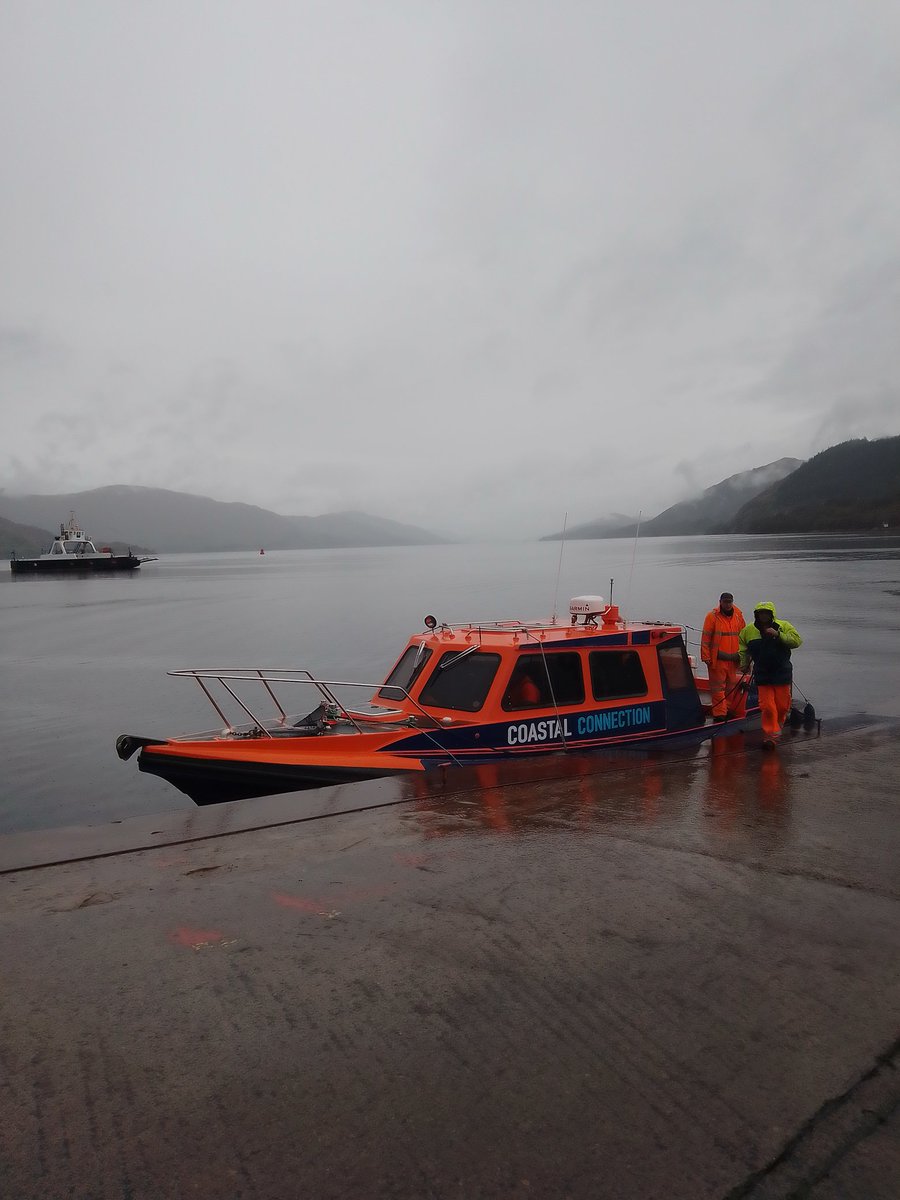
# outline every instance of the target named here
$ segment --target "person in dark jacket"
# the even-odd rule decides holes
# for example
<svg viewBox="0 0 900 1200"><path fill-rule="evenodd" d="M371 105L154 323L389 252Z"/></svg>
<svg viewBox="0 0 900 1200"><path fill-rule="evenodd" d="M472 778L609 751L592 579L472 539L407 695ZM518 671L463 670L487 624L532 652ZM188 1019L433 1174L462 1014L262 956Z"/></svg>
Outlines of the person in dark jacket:
<svg viewBox="0 0 900 1200"><path fill-rule="evenodd" d="M743 671L752 663L762 712L763 746L767 749L774 749L780 740L782 728L791 707L792 664L790 651L802 645L802 639L796 629L787 621L777 620L775 606L769 602L762 602L754 610L754 622L744 627L739 636L740 663Z"/></svg>

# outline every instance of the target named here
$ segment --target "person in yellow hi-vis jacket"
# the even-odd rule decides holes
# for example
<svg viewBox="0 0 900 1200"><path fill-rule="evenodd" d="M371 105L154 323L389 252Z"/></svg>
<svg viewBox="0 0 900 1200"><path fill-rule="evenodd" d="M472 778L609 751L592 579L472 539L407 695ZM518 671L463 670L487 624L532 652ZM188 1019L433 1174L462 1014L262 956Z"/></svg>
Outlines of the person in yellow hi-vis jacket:
<svg viewBox="0 0 900 1200"><path fill-rule="evenodd" d="M708 613L704 621L701 644L701 660L708 666L713 721L720 722L745 716L746 692L739 687L741 672L739 666L739 634L746 624L741 610L734 605L734 596L728 592L722 592L718 607Z"/></svg>
<svg viewBox="0 0 900 1200"><path fill-rule="evenodd" d="M739 639L742 669L748 669L752 661L762 715L763 747L768 750L775 749L781 737L782 729L791 707L792 674L791 651L803 644L800 634L788 621L776 619L775 606L769 602L762 602L755 607L753 624L748 625L741 631Z"/></svg>

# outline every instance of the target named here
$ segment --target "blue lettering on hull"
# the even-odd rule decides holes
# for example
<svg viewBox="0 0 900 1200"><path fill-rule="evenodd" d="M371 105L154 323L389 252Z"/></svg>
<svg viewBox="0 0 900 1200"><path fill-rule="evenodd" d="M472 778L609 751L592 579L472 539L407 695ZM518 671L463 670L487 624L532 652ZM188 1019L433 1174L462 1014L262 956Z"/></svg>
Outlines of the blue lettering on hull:
<svg viewBox="0 0 900 1200"><path fill-rule="evenodd" d="M507 745L520 746L541 742L594 737L599 734L608 733L617 734L650 729L653 724L652 706L648 704L617 709L609 709L557 719L546 719L522 722L507 726Z"/></svg>
<svg viewBox="0 0 900 1200"><path fill-rule="evenodd" d="M491 757L555 751L565 747L593 749L607 742L627 741L632 738L643 740L666 733L666 706L664 700L592 711L569 712L566 716L545 715L531 719L477 726L450 727L435 733L415 733L385 749L389 753L422 756L423 760L433 758L443 752L464 757Z"/></svg>

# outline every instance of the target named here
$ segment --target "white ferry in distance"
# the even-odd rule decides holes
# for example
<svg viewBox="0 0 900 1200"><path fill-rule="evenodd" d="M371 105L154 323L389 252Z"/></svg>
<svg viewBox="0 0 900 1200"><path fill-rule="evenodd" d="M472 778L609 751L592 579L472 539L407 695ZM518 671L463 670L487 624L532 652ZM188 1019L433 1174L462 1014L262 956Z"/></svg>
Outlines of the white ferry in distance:
<svg viewBox="0 0 900 1200"><path fill-rule="evenodd" d="M60 525L60 533L54 539L49 551L35 558L20 558L13 552L10 561L10 567L13 574L75 574L118 571L132 571L140 567L142 563L156 560L148 556L138 557L130 551L125 555L115 555L108 546L98 551L93 543L79 526L72 510L68 523Z"/></svg>

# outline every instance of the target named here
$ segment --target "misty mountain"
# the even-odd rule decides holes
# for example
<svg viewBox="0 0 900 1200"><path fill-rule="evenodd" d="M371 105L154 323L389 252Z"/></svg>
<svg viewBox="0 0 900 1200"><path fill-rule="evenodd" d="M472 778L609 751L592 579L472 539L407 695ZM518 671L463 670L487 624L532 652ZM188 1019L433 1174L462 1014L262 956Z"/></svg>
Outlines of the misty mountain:
<svg viewBox="0 0 900 1200"><path fill-rule="evenodd" d="M48 549L53 540L54 535L47 530L13 522L0 517L0 558L8 558L13 552L20 557L34 557Z"/></svg>
<svg viewBox="0 0 900 1200"><path fill-rule="evenodd" d="M733 475L703 491L699 496L673 505L640 526L640 537L694 535L721 531L750 500L800 467L802 459L783 458L769 464ZM567 539L612 537L633 537L638 529L633 517L628 524L615 522L612 516L578 526L566 534ZM562 535L558 533L540 540L559 540Z"/></svg>
<svg viewBox="0 0 900 1200"><path fill-rule="evenodd" d="M281 515L252 505L217 501L206 497L160 489L121 485L115 485L84 492L58 495L0 496L0 514L12 523L57 529L73 509L82 527L97 545L121 543L147 546L156 551L195 552L253 549L291 549L337 547L438 544L447 540L418 527L356 512L326 514L314 517Z"/></svg>
<svg viewBox="0 0 900 1200"><path fill-rule="evenodd" d="M696 498L675 504L641 526L640 536L661 536L696 535L716 532L732 520L743 506L766 489L788 476L802 465L802 460L785 457L769 464L736 474L706 489ZM625 536L633 536L635 529L624 531Z"/></svg>
<svg viewBox="0 0 900 1200"><path fill-rule="evenodd" d="M287 518L294 526L301 541L290 548L312 548L442 544L449 540L418 527L356 511L346 511L321 515L316 517L292 516Z"/></svg>
<svg viewBox="0 0 900 1200"><path fill-rule="evenodd" d="M0 559L11 557L13 553L19 558L37 557L49 551L54 540L60 532L60 522L54 532L28 525L18 524L0 517ZM98 538L93 540L97 549L110 549L114 555L123 555L127 553L148 554L147 548L134 541L128 542L113 540L106 541Z"/></svg>
<svg viewBox="0 0 900 1200"><path fill-rule="evenodd" d="M635 517L619 513L613 513L601 518L569 528L565 531L565 540L576 540L597 539L621 536L621 529L632 526L637 522ZM562 540L564 532L560 531L553 534L544 536L538 540L545 541Z"/></svg>
<svg viewBox="0 0 900 1200"><path fill-rule="evenodd" d="M860 531L900 526L900 436L871 440L863 438L841 443L817 454L784 479L774 484L743 506L728 525L728 532L753 533L791 533L825 531Z"/></svg>

